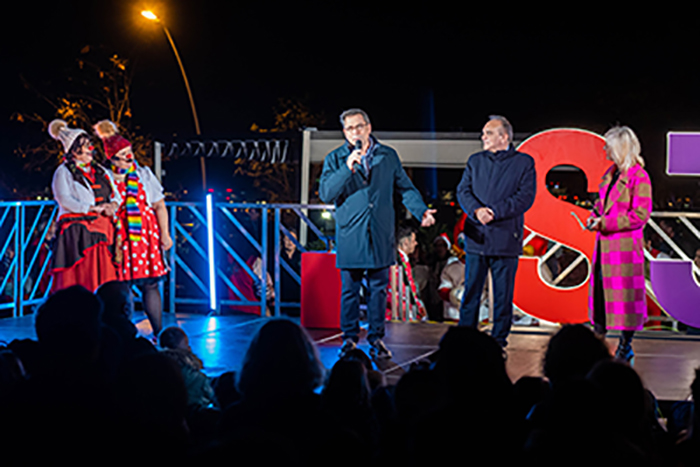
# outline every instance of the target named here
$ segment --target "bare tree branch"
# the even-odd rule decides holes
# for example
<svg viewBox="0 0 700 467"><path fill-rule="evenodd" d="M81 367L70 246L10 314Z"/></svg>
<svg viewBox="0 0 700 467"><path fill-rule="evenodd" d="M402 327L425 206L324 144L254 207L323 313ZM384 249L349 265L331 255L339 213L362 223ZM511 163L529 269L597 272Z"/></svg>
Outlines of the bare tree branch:
<svg viewBox="0 0 700 467"><path fill-rule="evenodd" d="M117 125L124 137L130 140L137 159L140 163L150 165L150 149L152 145L150 138L134 134L131 118L130 95L133 73L129 66L129 61L115 54L107 54L102 50L86 46L81 51L81 56L76 59L76 65L60 91L54 94L40 91L23 77L21 77L24 88L33 93L39 99L54 109L52 114L43 114L34 111L14 113L11 117L12 121L40 126L46 138L40 145L18 147L15 151L15 155L22 159L24 170L39 172L49 170L53 171L60 161L60 146L45 133L49 122L55 118L61 118L67 121L70 126L91 130L92 124L107 117ZM101 145L96 145L101 153Z"/></svg>

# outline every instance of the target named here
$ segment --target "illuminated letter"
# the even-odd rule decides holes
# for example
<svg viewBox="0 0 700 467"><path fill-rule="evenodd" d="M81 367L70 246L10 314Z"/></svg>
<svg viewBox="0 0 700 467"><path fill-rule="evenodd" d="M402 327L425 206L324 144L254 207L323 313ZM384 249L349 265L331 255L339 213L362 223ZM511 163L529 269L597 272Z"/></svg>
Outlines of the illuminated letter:
<svg viewBox="0 0 700 467"><path fill-rule="evenodd" d="M693 277L693 263L689 260L655 260L650 260L650 277L653 290L659 303L670 316L681 322L694 327L700 327L700 315L697 311L697 305L700 301L700 289ZM667 175L700 175L700 133L669 132L667 136Z"/></svg>
<svg viewBox="0 0 700 467"><path fill-rule="evenodd" d="M552 168L562 165L576 166L584 172L587 178L589 192L597 192L602 175L612 162L606 160L604 148L605 141L601 136L591 132L575 129L553 129L535 135L529 138L518 147L519 151L529 154L534 158L537 175L537 193L533 206L525 215L525 224L528 229L547 239L557 242L584 255L589 265L589 274L595 239L595 233L583 230L573 215L572 211L585 222L590 214L588 210L555 198L546 188L546 175ZM556 287L544 282L539 273L539 258L520 257L514 295L514 304L527 313L544 320L562 323L580 323L588 321L588 280L577 286L569 288Z"/></svg>

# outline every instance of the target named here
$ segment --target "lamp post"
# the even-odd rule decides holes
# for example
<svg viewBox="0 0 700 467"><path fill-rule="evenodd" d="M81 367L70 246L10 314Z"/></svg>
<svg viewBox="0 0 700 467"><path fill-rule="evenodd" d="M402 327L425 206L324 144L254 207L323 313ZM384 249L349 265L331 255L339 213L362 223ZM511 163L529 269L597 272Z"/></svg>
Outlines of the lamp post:
<svg viewBox="0 0 700 467"><path fill-rule="evenodd" d="M166 36L170 44L179 65L184 82L187 91L192 112L197 136L201 136L199 122L192 93L183 64L171 35L165 24L150 10L141 11L142 16L161 25ZM206 193L207 184L206 181L206 169L203 155L200 159L202 178L202 184L205 195Z"/></svg>

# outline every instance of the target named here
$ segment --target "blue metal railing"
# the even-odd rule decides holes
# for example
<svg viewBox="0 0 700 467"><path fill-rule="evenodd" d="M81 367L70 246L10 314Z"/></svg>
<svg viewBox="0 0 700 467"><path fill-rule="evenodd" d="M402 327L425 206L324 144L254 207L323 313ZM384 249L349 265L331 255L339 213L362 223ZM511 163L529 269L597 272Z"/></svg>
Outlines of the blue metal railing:
<svg viewBox="0 0 700 467"><path fill-rule="evenodd" d="M332 214L334 206L328 205L216 203L214 217L215 272L217 284L217 311L223 308L250 310L251 306L279 317L282 308L300 308L300 302L283 302L281 272L286 272L296 287L300 287L300 273L283 257L282 238L287 237L302 254L315 242L315 249L330 250L334 223L322 218L319 214L325 212ZM175 240L175 247L168 253L171 266L169 285L169 310L175 310L178 305L196 305L203 306L209 303L209 289L204 272L211 255L206 246L205 233L207 226L203 203L170 202L171 235ZM306 246L291 234L290 224L306 227L313 241L306 242ZM244 286L254 286L255 297L251 297L251 289ZM286 226L281 217L286 217Z"/></svg>
<svg viewBox="0 0 700 467"><path fill-rule="evenodd" d="M52 253L48 243L53 235L53 225L57 212L56 204L51 201L24 201L20 202L0 202L0 278L0 293L1 297L0 310L12 309L12 317L22 316L26 308L42 302L48 294L53 281L46 275L51 259Z"/></svg>
<svg viewBox="0 0 700 467"><path fill-rule="evenodd" d="M204 202L169 202L170 232L174 241L173 248L165 255L171 271L166 284L167 312L192 306L198 311L209 309L210 291L208 268L210 259L214 258L216 285L215 310L234 309L280 315L282 308L300 308L299 301L282 302L282 276L283 270L296 288L301 286L300 272L284 257L281 239L288 238L301 253L310 249L329 250L332 246L334 223L332 219L334 207L329 205L219 203L215 205L213 221L214 248L211 252L206 239L208 225ZM52 279L47 275L52 254L49 244L53 236L57 212L56 204L52 201L22 201L18 202L0 202L0 292L2 299L0 311L12 309L12 317L21 316L45 299L51 289ZM309 233L296 238L292 233L293 229Z"/></svg>

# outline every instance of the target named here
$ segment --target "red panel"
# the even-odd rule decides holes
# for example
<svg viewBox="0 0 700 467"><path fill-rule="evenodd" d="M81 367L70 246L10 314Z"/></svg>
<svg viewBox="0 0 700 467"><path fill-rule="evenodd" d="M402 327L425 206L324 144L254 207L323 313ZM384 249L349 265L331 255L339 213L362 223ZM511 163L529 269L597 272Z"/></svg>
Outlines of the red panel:
<svg viewBox="0 0 700 467"><path fill-rule="evenodd" d="M340 307L341 285L340 271L336 267L336 255L331 253L322 253L308 252L302 254L301 267L301 325L306 328L340 329Z"/></svg>

